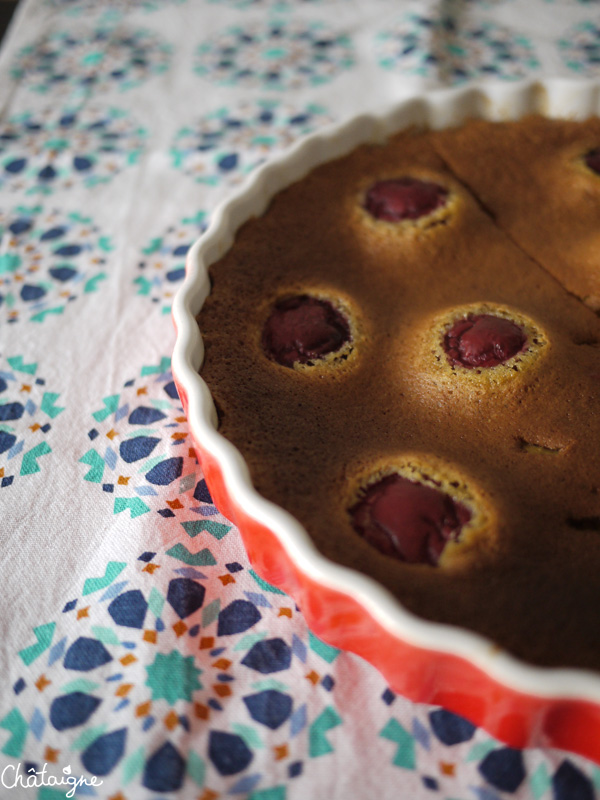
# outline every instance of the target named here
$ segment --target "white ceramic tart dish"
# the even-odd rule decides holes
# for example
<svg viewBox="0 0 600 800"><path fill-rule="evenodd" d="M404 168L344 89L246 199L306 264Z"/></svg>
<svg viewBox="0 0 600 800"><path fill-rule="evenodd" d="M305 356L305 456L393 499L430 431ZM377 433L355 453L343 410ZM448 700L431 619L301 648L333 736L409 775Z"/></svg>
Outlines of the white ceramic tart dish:
<svg viewBox="0 0 600 800"><path fill-rule="evenodd" d="M250 468L238 449L220 433L216 404L201 374L205 351L197 320L211 288L209 269L229 251L240 228L251 219L263 215L277 193L305 177L313 169L346 155L362 144L381 143L398 132L414 128L437 131L455 127L472 118L499 121L518 120L531 114L579 120L600 114L600 93L596 83L561 81L505 84L436 91L410 99L380 114L364 115L309 136L253 173L242 188L215 211L209 228L188 252L185 282L174 300L173 315L177 336L172 361L173 375L187 415L193 440L210 491L219 510L238 527L255 570L266 580L290 594L301 609L311 630L331 645L357 653L380 670L393 690L417 702L441 705L467 718L512 747L560 747L600 762L600 675L590 669L535 665L512 655L491 640L458 625L430 621L408 610L387 588L367 575L324 557L300 522L292 514L259 494L253 486ZM529 334L540 348L540 363L544 357L545 330L532 322ZM486 315L488 306L472 306L475 316ZM541 448L554 453L552 444Z"/></svg>

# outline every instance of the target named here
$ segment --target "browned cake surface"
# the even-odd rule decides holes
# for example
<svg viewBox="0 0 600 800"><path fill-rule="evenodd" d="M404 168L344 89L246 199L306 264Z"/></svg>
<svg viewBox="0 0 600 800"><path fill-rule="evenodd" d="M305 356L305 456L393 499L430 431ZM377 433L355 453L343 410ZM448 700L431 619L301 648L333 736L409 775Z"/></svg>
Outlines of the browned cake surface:
<svg viewBox="0 0 600 800"><path fill-rule="evenodd" d="M600 118L591 119L584 124L571 121L550 121L541 117L529 117L519 122L495 125L493 136L489 137L489 125L480 122L435 134L434 145L454 172L496 218L498 223L522 248L560 280L562 284L596 310L600 310L600 270L597 265L600 246L600 182L595 174L585 167L583 157L600 144Z"/></svg>
<svg viewBox="0 0 600 800"><path fill-rule="evenodd" d="M447 135L402 132L384 146L362 146L348 157L326 164L278 195L263 216L244 224L227 255L210 269L214 287L198 319L207 351L202 373L217 403L221 433L235 443L248 462L256 490L297 516L327 558L375 577L408 608L423 617L476 630L518 656L535 663L600 669L600 530L600 413L600 320L553 276L563 277L545 259L545 234L531 233L538 250L504 233L501 210L496 221L448 169L455 139L462 154L471 129L497 159L495 147L514 148L522 165L520 142L537 140L537 150L545 147L541 129L549 129L550 152L568 134L571 151L600 143L600 122L577 126L532 119L513 125L474 124ZM488 522L484 533L465 546L461 556L439 567L406 563L380 554L354 531L348 511L356 481L408 456L458 473L485 506ZM503 379L465 379L434 359L430 345L441 337L439 317L457 308L480 303L511 309L534 322L545 338L538 355ZM263 327L275 300L284 295L316 291L341 300L353 324L352 356L342 363L298 370L282 366L267 358L260 343ZM361 210L363 190L376 180L407 175L431 179L450 190L448 209L431 225L376 223ZM487 167L481 144L482 176L506 174L513 182L481 200L494 208L499 191L505 208L514 200L528 203L532 227L540 215L562 220L567 243L563 250L577 262L577 243L597 233L567 219L586 203L572 199L579 181L561 161L568 207L560 210L561 192L532 187L520 166ZM593 189L600 204L600 177L592 176Z"/></svg>

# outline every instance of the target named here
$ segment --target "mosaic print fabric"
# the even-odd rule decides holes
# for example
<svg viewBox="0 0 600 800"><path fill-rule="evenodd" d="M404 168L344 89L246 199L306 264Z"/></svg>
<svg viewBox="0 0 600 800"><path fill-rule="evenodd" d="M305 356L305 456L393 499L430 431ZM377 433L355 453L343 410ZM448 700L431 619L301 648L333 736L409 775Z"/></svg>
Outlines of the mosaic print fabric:
<svg viewBox="0 0 600 800"><path fill-rule="evenodd" d="M593 2L534 0L422 0L418 2L315 0L23 0L0 55L0 347L0 406L1 598L0 797L52 800L70 796L125 800L174 798L264 800L435 798L442 800L587 800L600 795L600 768L560 751L515 751L443 709L412 704L392 693L378 673L358 658L329 647L310 633L293 601L252 572L236 531L214 506L193 451L170 371L172 297L182 279L186 249L205 228L217 203L256 166L309 130L428 87L485 79L600 75L600 12Z"/></svg>

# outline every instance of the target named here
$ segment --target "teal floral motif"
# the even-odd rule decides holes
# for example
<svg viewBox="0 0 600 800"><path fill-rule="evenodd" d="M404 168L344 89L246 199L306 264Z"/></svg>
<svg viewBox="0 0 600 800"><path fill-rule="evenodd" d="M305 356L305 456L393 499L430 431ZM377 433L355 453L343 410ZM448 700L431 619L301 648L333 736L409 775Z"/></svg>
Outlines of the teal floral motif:
<svg viewBox="0 0 600 800"><path fill-rule="evenodd" d="M200 211L192 217L185 218L177 225L170 226L161 236L154 237L142 251L143 258L138 262L139 273L133 282L138 288L137 294L150 298L151 302L159 305L163 314L170 313L172 300L178 286L185 276L185 260L188 249L205 230L208 224L206 212Z"/></svg>
<svg viewBox="0 0 600 800"><path fill-rule="evenodd" d="M320 4L324 0L207 0L213 4L221 4L230 6L237 9L264 8L268 8L275 11L286 11L291 10L299 6L306 6Z"/></svg>
<svg viewBox="0 0 600 800"><path fill-rule="evenodd" d="M251 22L244 26L232 26L209 40L202 43L197 49L194 68L196 73L215 82L219 85L282 90L298 89L327 83L354 64L354 52L352 40L345 33L333 31L321 21L312 22L292 21Z"/></svg>
<svg viewBox="0 0 600 800"><path fill-rule="evenodd" d="M332 121L332 117L323 106L313 103L301 106L274 99L242 102L236 107L223 106L178 131L171 147L173 165L198 182L211 186L222 184L235 185L241 182L246 175L273 153L292 144L296 139Z"/></svg>
<svg viewBox="0 0 600 800"><path fill-rule="evenodd" d="M105 11L113 15L135 11L139 9L147 12L151 12L159 10L167 5L180 5L188 1L186 0L109 0L104 5L106 6ZM80 15L91 10L97 10L99 5L97 0L46 0L46 4L54 8L67 10L71 15L76 16Z"/></svg>
<svg viewBox="0 0 600 800"><path fill-rule="evenodd" d="M449 4L456 3L464 2L473 7L487 8L491 8L505 3L513 2L515 0L449 0Z"/></svg>
<svg viewBox="0 0 600 800"><path fill-rule="evenodd" d="M152 694L152 700L165 699L171 706L178 700L192 701L193 691L204 688L198 679L203 670L194 667L194 656L184 657L175 649L168 654L157 653L152 664L146 667L147 675L146 686L150 687Z"/></svg>
<svg viewBox="0 0 600 800"><path fill-rule="evenodd" d="M121 26L107 25L91 31L87 29L51 33L42 39L25 47L21 50L11 71L12 76L33 90L42 94L52 91L53 95L77 92L85 96L115 87L121 90L129 89L138 85L150 77L166 71L169 67L172 47L152 31L141 29L130 31Z"/></svg>
<svg viewBox="0 0 600 800"><path fill-rule="evenodd" d="M406 14L394 25L376 35L375 46L379 66L390 71L396 70L416 76L435 78L445 84L459 84L478 77L488 77L510 80L520 79L540 67L532 45L528 39L508 28L490 21L471 23L458 22L454 7L451 2L443 14L437 10L431 13L411 12Z"/></svg>
<svg viewBox="0 0 600 800"><path fill-rule="evenodd" d="M105 183L138 160L145 147L146 131L131 120L127 112L116 108L101 108L88 103L78 107L65 107L61 109L51 106L36 112L28 111L11 117L0 125L0 188L23 192L28 195L50 195L56 188L67 189L81 182L88 188Z"/></svg>
<svg viewBox="0 0 600 800"><path fill-rule="evenodd" d="M13 324L24 318L41 323L49 316L62 314L68 305L83 295L95 292L107 276L104 270L107 254L113 249L110 239L102 234L92 219L75 212L68 214L57 211L44 211L41 206L17 206L10 210L0 210L0 235L3 240L4 253L0 262L0 319Z"/></svg>
<svg viewBox="0 0 600 800"><path fill-rule="evenodd" d="M315 767L331 773L356 743L357 726L383 785L408 787L407 797L445 797L463 797L460 787L471 786L478 797L495 798L517 789L520 796L547 797L554 787L567 787L555 800L570 798L568 789L575 786L583 798L593 797L598 775L591 762L565 754L515 750L492 739L467 720L441 708L409 703L390 690L375 670L349 654L334 650L311 633L290 598L259 578L250 567L239 537L222 545L218 537L198 535L177 525L178 507L169 532L169 549L164 553L164 530L145 539L148 549L121 560L96 560L74 584L54 612L27 625L7 670L1 751L13 767L26 761L34 772L53 755L47 771L102 776L102 797L137 796L184 797L243 797L247 800L281 800L315 796ZM185 491L203 498L205 526L217 513L200 472ZM364 709L353 708L349 685L366 685ZM190 563L191 549L198 556L209 543L213 560ZM14 361L21 371L34 368L21 360ZM453 769L442 772L440 763Z"/></svg>
<svg viewBox="0 0 600 800"><path fill-rule="evenodd" d="M39 473L47 462L43 457L53 452L49 442L54 421L66 408L60 404L60 393L49 391L45 379L38 374L38 363L24 361L23 356L0 358L0 490L11 486L17 477Z"/></svg>
<svg viewBox="0 0 600 800"><path fill-rule="evenodd" d="M600 23L588 20L579 23L570 28L557 42L557 46L566 67L570 70L580 75L593 76L600 74Z"/></svg>
<svg viewBox="0 0 600 800"><path fill-rule="evenodd" d="M323 759L336 751L338 734L343 734L345 719L334 710L335 683L332 663L287 596L257 578L249 566L240 540L228 541L225 549L215 537L207 536L215 557L201 565L182 560L172 546L164 553L160 533L137 558L95 563L49 620L39 620L25 633L13 660L5 692L11 703L0 720L3 756L40 765L52 747L57 771L71 763L73 771L103 776L103 797L116 796L125 787L128 796L143 795L143 787L164 797L182 787L184 796L199 797L201 793L246 797L285 798L285 787L273 788L273 768L283 761L282 781L299 780L310 736L310 758ZM170 541L201 553L203 545L173 519ZM186 492L203 496L205 514L217 514L201 474ZM379 703L385 721L388 707ZM311 678L297 683L299 674Z"/></svg>
<svg viewBox="0 0 600 800"><path fill-rule="evenodd" d="M166 357L157 365L143 367L138 376L127 381L119 392L106 396L99 400L91 414L90 427L85 436L87 447L79 459L83 479L104 492L107 503L115 515L125 514L133 519L153 511L165 517L174 515L169 507L165 507L165 497L178 508L182 508L179 495L185 493L194 479L197 466L195 454L191 447L187 424L170 369L170 359Z"/></svg>

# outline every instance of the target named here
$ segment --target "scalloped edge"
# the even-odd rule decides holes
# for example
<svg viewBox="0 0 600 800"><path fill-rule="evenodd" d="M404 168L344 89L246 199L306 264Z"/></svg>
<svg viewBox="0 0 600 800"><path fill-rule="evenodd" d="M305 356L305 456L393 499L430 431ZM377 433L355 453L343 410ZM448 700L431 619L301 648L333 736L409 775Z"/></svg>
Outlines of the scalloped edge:
<svg viewBox="0 0 600 800"><path fill-rule="evenodd" d="M217 432L216 411L208 388L198 374L203 358L203 344L195 319L210 289L208 268L228 250L240 225L251 217L263 214L271 198L282 188L299 179L319 164L346 154L362 143L383 140L394 132L413 124L436 129L459 124L470 116L493 120L514 119L535 112L550 116L583 119L600 112L600 86L595 82L557 80L541 82L532 81L425 92L378 113L364 114L309 135L250 175L244 185L214 211L210 227L188 251L185 280L173 303L172 314L177 334L172 360L173 373L203 465L207 460L215 466L228 500L223 501L248 544L243 527L273 533L276 546L290 563L295 576L299 572L313 588L316 582L327 592L353 599L390 638L387 645L427 652L430 658L447 656L466 664L489 679L489 691L506 690L507 696L527 697L537 706L526 733L518 736L502 734L503 726L490 723L486 716L459 703L445 702L514 746L551 743L600 761L600 746L586 747L580 734L572 740L542 730L540 719L556 714L569 717L564 704L570 701L586 708L586 735L600 740L600 675L583 670L534 667L518 660L478 634L454 627L425 621L406 611L392 595L370 578L330 562L318 552L301 524L291 515L259 495L252 486L247 465L238 450ZM334 626L318 633L334 645L339 638ZM294 594L296 579L280 586ZM423 699L423 692L403 692L415 699Z"/></svg>

